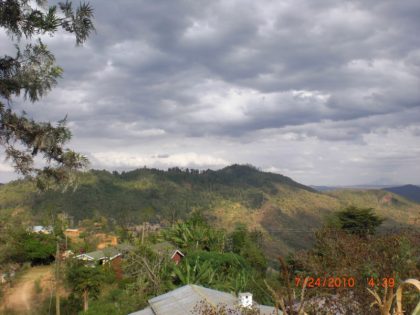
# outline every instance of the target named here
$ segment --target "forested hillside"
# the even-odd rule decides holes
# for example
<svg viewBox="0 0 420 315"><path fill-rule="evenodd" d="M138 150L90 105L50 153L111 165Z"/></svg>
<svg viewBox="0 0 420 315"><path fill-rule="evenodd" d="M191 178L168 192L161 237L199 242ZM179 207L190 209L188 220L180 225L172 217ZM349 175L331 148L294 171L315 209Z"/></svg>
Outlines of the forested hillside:
<svg viewBox="0 0 420 315"><path fill-rule="evenodd" d="M384 222L383 229L410 226L419 226L420 206L392 193L378 190L348 190L320 193L287 177L277 174L262 172L251 166L233 165L217 171L203 171L174 168L167 171L145 168L123 173L93 170L81 175L80 185L75 191L39 193L31 183L24 181L16 181L0 187L0 207L3 211L17 209L27 212L33 219L35 223L41 223L52 212L65 212L74 218L75 225L81 219L103 216L114 220L117 224L125 226L140 223L144 221L157 222L169 225L180 219L184 219L193 211L199 211L206 215L214 225L230 230L238 223L246 223L250 229L257 229L263 232L266 252L272 256L299 248L307 248L311 245L313 236L310 232L319 227L332 212L337 211L349 205L372 207L378 215L388 219Z"/></svg>
<svg viewBox="0 0 420 315"><path fill-rule="evenodd" d="M384 190L398 194L418 203L420 203L420 187L415 185L403 185L405 186L391 187L385 188Z"/></svg>

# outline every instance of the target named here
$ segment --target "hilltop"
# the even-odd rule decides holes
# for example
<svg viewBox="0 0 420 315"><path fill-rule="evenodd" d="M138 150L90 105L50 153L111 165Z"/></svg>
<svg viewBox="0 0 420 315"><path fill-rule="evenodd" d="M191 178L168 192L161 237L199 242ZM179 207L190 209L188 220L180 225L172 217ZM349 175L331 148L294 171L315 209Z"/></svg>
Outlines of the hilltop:
<svg viewBox="0 0 420 315"><path fill-rule="evenodd" d="M261 171L249 165L232 165L216 171L210 170L203 171L173 168L166 171L144 168L122 173L94 170L81 174L80 186L75 191L38 193L31 183L21 180L0 186L0 210L20 209L32 216L34 221L41 221L50 211L65 212L73 217L75 221L93 217L104 216L122 225L129 225L144 221L159 222L168 225L179 219L185 219L191 211L201 211L216 225L230 230L238 223L244 223L251 229L255 228L262 231L266 239L265 250L272 257L277 254L300 248L308 248L312 242L312 231L321 226L326 217L335 211L352 204L359 206L375 208L376 213L386 219L383 229L400 227L419 226L420 205L412 202L396 194L382 190L342 190L319 192L282 175Z"/></svg>
<svg viewBox="0 0 420 315"><path fill-rule="evenodd" d="M393 187L389 187L383 190L385 190L403 196L409 199L418 203L420 203L420 187L415 185L405 185L403 186Z"/></svg>

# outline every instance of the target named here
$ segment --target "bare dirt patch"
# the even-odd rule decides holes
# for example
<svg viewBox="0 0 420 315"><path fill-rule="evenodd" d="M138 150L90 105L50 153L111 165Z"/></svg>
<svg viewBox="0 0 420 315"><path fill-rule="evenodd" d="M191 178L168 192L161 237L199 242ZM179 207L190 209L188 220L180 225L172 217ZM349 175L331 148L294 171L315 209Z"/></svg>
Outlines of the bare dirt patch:
<svg viewBox="0 0 420 315"><path fill-rule="evenodd" d="M30 314L39 303L41 301L50 296L53 283L52 282L52 275L53 266L37 266L29 269L22 274L14 283L11 287L5 290L0 309L0 314L7 311L6 310L15 312L17 314Z"/></svg>

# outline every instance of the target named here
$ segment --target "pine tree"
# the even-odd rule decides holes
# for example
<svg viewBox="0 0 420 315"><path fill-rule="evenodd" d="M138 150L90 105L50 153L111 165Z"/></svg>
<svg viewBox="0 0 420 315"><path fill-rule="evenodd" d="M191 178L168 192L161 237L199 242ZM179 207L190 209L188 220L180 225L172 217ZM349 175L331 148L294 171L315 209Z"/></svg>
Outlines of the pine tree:
<svg viewBox="0 0 420 315"><path fill-rule="evenodd" d="M365 237L370 234L374 234L376 228L380 226L385 219L376 216L372 208L358 208L354 206L350 206L337 213L337 216L339 223L340 228L350 233Z"/></svg>
<svg viewBox="0 0 420 315"><path fill-rule="evenodd" d="M67 185L72 184L75 178L75 171L88 165L87 158L65 147L71 136L71 132L66 126L66 117L55 125L48 122L39 122L32 119L24 113L20 114L14 110L13 99L20 95L32 102L38 101L44 96L55 86L63 71L60 67L56 65L54 56L41 40L40 36L44 34L54 35L60 28L75 35L76 45L83 44L94 29L93 20L93 10L89 4L81 3L78 8L74 9L71 2L59 3L58 7L54 5L48 6L48 0L0 0L0 27L6 31L11 41L16 45L16 56L3 55L0 59L0 144L4 149L6 159L10 160L17 172L29 178L36 178L39 187L43 189L57 185ZM41 168L34 167L34 159L37 155L41 156L45 162L45 166ZM22 45L22 38L26 44Z"/></svg>

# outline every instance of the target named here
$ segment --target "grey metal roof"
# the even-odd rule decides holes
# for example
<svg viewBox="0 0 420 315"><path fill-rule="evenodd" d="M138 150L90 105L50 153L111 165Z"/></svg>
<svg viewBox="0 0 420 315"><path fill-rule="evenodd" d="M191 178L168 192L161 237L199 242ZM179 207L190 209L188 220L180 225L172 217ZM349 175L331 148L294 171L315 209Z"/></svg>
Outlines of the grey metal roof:
<svg viewBox="0 0 420 315"><path fill-rule="evenodd" d="M150 307L148 307L144 309L143 310L128 314L131 315L155 315L155 314Z"/></svg>
<svg viewBox="0 0 420 315"><path fill-rule="evenodd" d="M199 302L204 300L215 306L220 303L230 305L236 303L236 298L230 294L194 285L188 285L149 300L149 303L156 315L165 314L178 315L192 314L193 309Z"/></svg>
<svg viewBox="0 0 420 315"><path fill-rule="evenodd" d="M193 314L194 307L200 302L204 301L214 306L221 304L231 307L235 306L238 300L237 297L232 294L219 291L195 285L187 285L156 297L149 300L150 307L140 312L146 311L144 313L136 312L129 315L180 315ZM261 315L268 315L274 314L275 309L273 307L265 306L258 306L261 311Z"/></svg>
<svg viewBox="0 0 420 315"><path fill-rule="evenodd" d="M260 312L261 315L277 315L277 314L274 307L263 305L258 305L257 308L259 308ZM282 311L278 310L278 315L281 315L282 313Z"/></svg>
<svg viewBox="0 0 420 315"><path fill-rule="evenodd" d="M120 255L120 253L117 248L112 247L108 247L103 249L78 255L76 258L81 258L81 259L85 258L88 260L95 260L108 259L112 259Z"/></svg>

